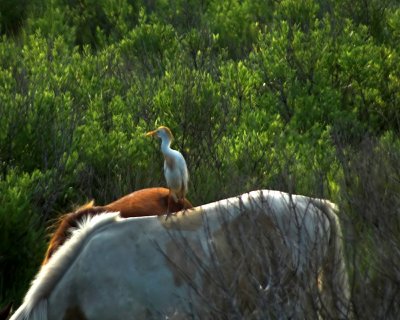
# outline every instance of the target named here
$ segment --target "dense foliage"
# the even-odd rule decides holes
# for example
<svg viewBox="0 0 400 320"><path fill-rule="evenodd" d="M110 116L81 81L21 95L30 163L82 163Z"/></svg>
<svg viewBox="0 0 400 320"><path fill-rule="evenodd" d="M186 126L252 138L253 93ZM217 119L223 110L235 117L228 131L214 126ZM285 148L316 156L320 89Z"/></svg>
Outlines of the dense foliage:
<svg viewBox="0 0 400 320"><path fill-rule="evenodd" d="M400 121L400 6L396 0L279 0L172 0L50 0L20 1L3 0L0 6L0 305L10 300L19 301L40 263L46 240L46 228L58 215L94 197L100 205L140 188L164 185L159 144L143 136L145 132L162 124L170 127L176 136L174 147L182 151L187 160L191 176L189 197L196 205L254 189L267 188L331 198L343 207L342 220L349 240L347 244L353 278L354 307L359 318L392 318L398 315L400 274L395 266L400 264L400 224L399 209L400 174L398 169Z"/></svg>

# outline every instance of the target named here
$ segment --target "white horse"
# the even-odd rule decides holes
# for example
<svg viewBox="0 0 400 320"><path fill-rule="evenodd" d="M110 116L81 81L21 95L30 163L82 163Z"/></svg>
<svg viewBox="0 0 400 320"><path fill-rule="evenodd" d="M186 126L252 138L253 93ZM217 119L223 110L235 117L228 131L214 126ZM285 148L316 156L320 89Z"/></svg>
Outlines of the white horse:
<svg viewBox="0 0 400 320"><path fill-rule="evenodd" d="M260 190L212 203L179 213L166 220L160 216L121 219L117 213L107 213L84 220L71 236L39 271L21 305L10 319L169 319L240 318L262 319L275 318L312 318L316 317L348 318L349 289L342 249L340 226L335 211L335 205L326 200L316 199L269 190Z"/></svg>

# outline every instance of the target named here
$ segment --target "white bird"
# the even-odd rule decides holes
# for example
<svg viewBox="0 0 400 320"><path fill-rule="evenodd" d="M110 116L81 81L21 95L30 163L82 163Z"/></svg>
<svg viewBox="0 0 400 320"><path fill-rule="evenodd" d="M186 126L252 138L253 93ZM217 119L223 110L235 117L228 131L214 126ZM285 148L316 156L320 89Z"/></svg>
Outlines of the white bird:
<svg viewBox="0 0 400 320"><path fill-rule="evenodd" d="M187 167L186 162L183 156L179 151L173 149L172 150L170 146L173 139L173 136L169 128L164 126L160 126L159 128L153 131L146 133L146 136L156 136L161 139L161 150L164 156L164 173L167 184L170 191L170 195L176 203L181 200L184 200L188 190L188 184L189 176ZM167 214L169 214L169 204L168 206L168 210Z"/></svg>

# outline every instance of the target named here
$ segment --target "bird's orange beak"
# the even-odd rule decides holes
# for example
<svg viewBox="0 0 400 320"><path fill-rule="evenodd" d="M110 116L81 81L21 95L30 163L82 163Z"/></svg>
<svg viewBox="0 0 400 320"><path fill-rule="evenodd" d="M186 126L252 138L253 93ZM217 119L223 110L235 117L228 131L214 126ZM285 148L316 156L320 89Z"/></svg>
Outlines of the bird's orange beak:
<svg viewBox="0 0 400 320"><path fill-rule="evenodd" d="M154 136L156 132L157 131L149 131L151 132L148 132L144 135L147 136Z"/></svg>

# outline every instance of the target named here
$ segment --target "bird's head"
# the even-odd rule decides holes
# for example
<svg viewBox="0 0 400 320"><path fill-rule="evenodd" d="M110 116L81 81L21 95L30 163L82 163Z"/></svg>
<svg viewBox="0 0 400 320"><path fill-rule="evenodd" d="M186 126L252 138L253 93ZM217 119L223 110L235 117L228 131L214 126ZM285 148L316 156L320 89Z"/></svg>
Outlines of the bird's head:
<svg viewBox="0 0 400 320"><path fill-rule="evenodd" d="M171 141L173 140L173 136L172 133L169 128L164 126L160 126L160 127L153 131L146 133L146 136L155 136L159 138L164 141L164 140Z"/></svg>

